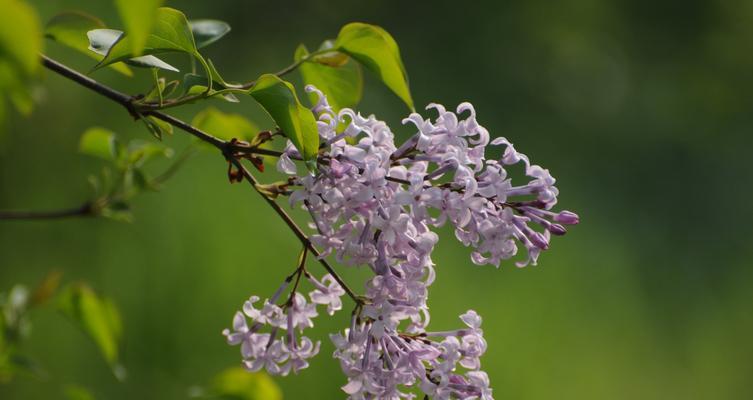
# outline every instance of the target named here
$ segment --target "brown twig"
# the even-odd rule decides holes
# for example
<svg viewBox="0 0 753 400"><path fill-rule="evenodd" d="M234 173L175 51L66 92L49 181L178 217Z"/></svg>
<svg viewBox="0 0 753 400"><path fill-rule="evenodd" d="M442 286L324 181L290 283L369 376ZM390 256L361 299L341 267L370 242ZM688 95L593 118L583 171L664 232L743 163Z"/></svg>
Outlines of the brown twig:
<svg viewBox="0 0 753 400"><path fill-rule="evenodd" d="M94 209L89 201L82 205L77 207L67 209L46 211L31 211L17 210L19 211L10 210L0 211L0 220L33 220L56 219L60 219L74 217L95 216Z"/></svg>

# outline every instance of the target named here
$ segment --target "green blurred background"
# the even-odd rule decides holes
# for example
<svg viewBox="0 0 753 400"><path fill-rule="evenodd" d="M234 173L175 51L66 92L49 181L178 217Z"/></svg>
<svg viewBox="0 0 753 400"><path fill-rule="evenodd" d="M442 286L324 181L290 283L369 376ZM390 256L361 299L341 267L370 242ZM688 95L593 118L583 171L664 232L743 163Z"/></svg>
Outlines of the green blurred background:
<svg viewBox="0 0 753 400"><path fill-rule="evenodd" d="M416 104L473 102L480 121L495 136L504 135L558 178L561 207L577 211L583 221L542 256L539 266L518 270L509 262L500 268L472 266L468 252L445 230L435 256L438 278L431 290L432 327L441 330L457 326L457 316L471 307L482 315L489 349L482 361L498 399L753 399L753 272L750 267L753 212L749 206L753 181L749 151L753 146L753 3L748 1L547 0L442 2L370 1L195 1L167 2L192 17L228 20L234 31L206 51L228 79L245 80L289 64L298 42L314 48L350 20L383 25L400 44ZM120 305L125 327L122 359L130 375L123 384L115 380L90 340L51 307L33 314L33 333L22 350L40 361L51 375L46 381L23 376L0 388L1 399L61 398L61 383L80 383L100 399L185 398L189 387L207 383L215 373L239 363L238 349L227 346L220 333L249 294L269 294L292 268L300 244L247 185L228 185L221 156L207 151L190 162L162 191L137 198L133 224L96 219L49 222L0 222L0 291L16 283L35 284L52 268L64 271L66 280L86 280ZM90 195L85 177L101 165L75 152L79 135L91 125L105 126L130 139L149 135L118 106L50 73L36 95L43 99L29 119L13 116L0 143L0 208L46 209L77 205ZM347 310L331 318L319 317L313 336L323 340L322 352L301 375L277 379L287 399L337 399L344 381L326 334L346 326ZM404 138L411 130L397 126L407 111L398 99L369 77L360 110L388 121ZM102 17L109 26L121 26L111 1L33 1L43 21L62 10L79 9ZM45 52L84 71L92 60L49 42ZM238 105L215 104L223 109L245 114L268 127L257 106L249 99ZM108 69L94 73L94 77L124 90L133 85ZM189 140L180 132L165 141L180 150ZM189 106L175 114L189 120L203 106ZM358 287L357 272L343 272ZM141 71L139 80L145 89L149 74Z"/></svg>

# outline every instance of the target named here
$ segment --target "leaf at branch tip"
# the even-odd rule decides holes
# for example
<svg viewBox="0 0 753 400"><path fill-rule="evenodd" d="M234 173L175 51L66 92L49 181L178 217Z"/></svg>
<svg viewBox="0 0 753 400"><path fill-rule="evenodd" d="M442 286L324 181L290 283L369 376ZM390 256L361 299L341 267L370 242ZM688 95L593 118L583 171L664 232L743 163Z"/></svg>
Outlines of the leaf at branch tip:
<svg viewBox="0 0 753 400"><path fill-rule="evenodd" d="M70 285L64 289L59 298L58 308L64 314L75 324L81 328L96 344L105 359L119 378L122 376L122 367L118 364L119 356L119 343L122 332L122 324L119 311L111 300L97 294L86 284L79 283Z"/></svg>
<svg viewBox="0 0 753 400"><path fill-rule="evenodd" d="M223 21L208 19L202 19L198 20L194 20L188 21L195 40L197 48L203 48L217 41L230 32L231 28L230 25Z"/></svg>
<svg viewBox="0 0 753 400"><path fill-rule="evenodd" d="M214 107L208 107L196 115L191 124L199 129L223 140L228 141L234 138L240 140L250 141L259 130L253 123L243 116L239 114L225 113Z"/></svg>
<svg viewBox="0 0 753 400"><path fill-rule="evenodd" d="M98 54L89 50L89 43L87 39L87 32L92 30L105 28L104 23L96 17L80 12L72 11L59 13L49 20L45 28L45 37L71 48L99 61L101 60L103 54ZM109 66L113 69L129 77L134 74L127 66L117 63Z"/></svg>
<svg viewBox="0 0 753 400"><path fill-rule="evenodd" d="M180 52L189 54L193 56L198 56L197 48L187 20L183 12L167 7L158 8L154 26L150 34L148 35L141 55L151 55L172 52ZM132 51L131 39L127 32L120 36L109 48L104 58L94 69L98 69L109 64L134 58L135 54Z"/></svg>
<svg viewBox="0 0 753 400"><path fill-rule="evenodd" d="M114 44L118 42L123 34L121 31L110 29L94 29L87 32L87 36L89 40L89 44L88 49L102 56L106 56ZM124 62L133 66L148 68L158 68L171 71L178 72L178 69L156 57L151 55L137 57L123 60ZM112 65L119 65L113 63Z"/></svg>
<svg viewBox="0 0 753 400"><path fill-rule="evenodd" d="M363 82L360 66L347 55L341 53L333 52L338 56L328 56L322 59L317 56L310 61L303 62L299 68L304 83L313 85L325 94L329 103L335 111L348 107L352 107L358 104L362 96ZM295 61L299 61L310 54L302 43L297 49L295 55ZM319 96L315 93L308 93L312 104L316 104Z"/></svg>
<svg viewBox="0 0 753 400"><path fill-rule="evenodd" d="M79 152L83 154L100 158L109 161L114 161L118 158L121 150L120 146L117 142L115 133L104 128L98 127L93 127L86 130L79 140Z"/></svg>
<svg viewBox="0 0 753 400"><path fill-rule="evenodd" d="M283 400L282 391L272 378L264 372L251 373L240 367L235 367L224 370L214 378L209 395L216 396L222 398L231 398L241 400Z"/></svg>
<svg viewBox="0 0 753 400"><path fill-rule="evenodd" d="M134 55L140 55L146 44L147 39L155 24L158 14L158 9L164 2L164 0L115 0L116 6L130 39L129 41L130 47L129 51Z"/></svg>
<svg viewBox="0 0 753 400"><path fill-rule="evenodd" d="M258 79L256 85L251 89L250 94L267 112L281 129L283 134L290 140L303 156L310 170L314 170L319 144L319 137L315 118L312 112L301 104L296 95L294 87L289 83L272 74L265 74Z"/></svg>
<svg viewBox="0 0 753 400"><path fill-rule="evenodd" d="M408 105L409 109L414 110L413 100L410 93L407 74L404 67L397 44L390 34L380 27L363 23L349 23L342 28L335 42L335 48L349 55L360 63L368 70L378 76L383 83Z"/></svg>

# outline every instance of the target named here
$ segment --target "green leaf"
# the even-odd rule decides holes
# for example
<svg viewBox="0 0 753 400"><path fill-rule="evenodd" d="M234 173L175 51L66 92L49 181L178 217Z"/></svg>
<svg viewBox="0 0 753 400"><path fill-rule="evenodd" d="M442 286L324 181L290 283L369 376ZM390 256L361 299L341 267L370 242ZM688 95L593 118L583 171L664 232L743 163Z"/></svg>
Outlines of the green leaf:
<svg viewBox="0 0 753 400"><path fill-rule="evenodd" d="M390 34L380 27L363 23L349 23L342 28L335 42L335 48L349 55L360 63L367 69L379 77L383 83L408 105L409 109L414 110L413 100L410 93L407 74L402 62L398 46Z"/></svg>
<svg viewBox="0 0 753 400"><path fill-rule="evenodd" d="M94 396L90 393L91 392L82 386L69 384L63 388L63 392L67 400L95 400Z"/></svg>
<svg viewBox="0 0 753 400"><path fill-rule="evenodd" d="M172 149L160 143L150 142L139 140L134 140L129 143L127 148L128 156L128 163L137 167L140 167L149 161L157 157L162 157L169 158L173 156L174 152Z"/></svg>
<svg viewBox="0 0 753 400"><path fill-rule="evenodd" d="M222 398L229 398L241 400L283 400L282 392L278 385L264 372L251 373L240 367L235 367L224 370L215 377L212 384L212 394Z"/></svg>
<svg viewBox="0 0 753 400"><path fill-rule="evenodd" d="M28 93L27 81L36 75L40 69L39 54L42 50L42 39L39 21L34 9L21 0L0 0L0 134L4 133L2 125L6 117L5 106L5 94L10 95L13 103L19 111L28 113L33 103L25 100L31 99Z"/></svg>
<svg viewBox="0 0 753 400"><path fill-rule="evenodd" d="M181 11L166 7L157 9L156 19L152 32L148 35L141 54L150 55L172 52L183 52L195 56L199 56L186 16ZM115 62L127 60L135 56L132 50L131 38L126 32L110 47L105 57L94 69L97 69Z"/></svg>
<svg viewBox="0 0 753 400"><path fill-rule="evenodd" d="M143 121L147 128L154 137L162 141L163 134L168 134L172 135L173 131L173 127L168 123L153 116L146 116L140 120Z"/></svg>
<svg viewBox="0 0 753 400"><path fill-rule="evenodd" d="M101 158L108 161L114 161L118 158L120 151L119 146L117 142L115 133L104 128L98 127L91 127L81 137L79 143L79 153Z"/></svg>
<svg viewBox="0 0 753 400"><path fill-rule="evenodd" d="M95 29L87 32L87 36L89 40L89 45L88 49L102 56L106 56L114 44L116 44L124 32L111 29ZM135 66L149 68L158 68L178 72L178 69L156 57L151 55L147 55L124 60L125 63ZM118 64L109 64L113 66Z"/></svg>
<svg viewBox="0 0 753 400"><path fill-rule="evenodd" d="M243 116L238 114L225 113L213 107L209 107L197 114L192 121L192 125L214 136L227 141L234 138L247 141L252 139L259 130L255 125Z"/></svg>
<svg viewBox="0 0 753 400"><path fill-rule="evenodd" d="M312 112L301 104L296 95L294 87L289 83L272 74L265 74L260 77L250 92L251 96L263 107L281 129L284 135L290 139L294 146L299 150L310 169L315 169L315 160L318 154L319 138L315 117Z"/></svg>
<svg viewBox="0 0 753 400"><path fill-rule="evenodd" d="M58 14L49 20L45 28L45 37L83 53L90 57L100 61L102 57L96 53L89 50L89 42L87 39L87 32L92 30L105 28L105 24L96 17L80 12L71 11ZM133 76L132 71L126 66L122 64L112 64L111 68L127 76Z"/></svg>
<svg viewBox="0 0 753 400"><path fill-rule="evenodd" d="M116 5L129 37L130 52L135 55L140 55L146 44L148 37L154 26L158 16L158 9L164 2L164 0L115 0Z"/></svg>
<svg viewBox="0 0 753 400"><path fill-rule="evenodd" d="M22 115L28 117L32 113L34 105L34 100L28 88L24 87L19 87L10 89L8 94L10 98L11 102L16 110Z"/></svg>
<svg viewBox="0 0 753 400"><path fill-rule="evenodd" d="M116 371L120 368L118 364L119 350L119 343L122 331L122 324L119 313L115 305L108 299L97 294L86 284L80 283L68 286L61 294L59 300L59 309L87 334L96 344L105 359Z"/></svg>
<svg viewBox="0 0 753 400"><path fill-rule="evenodd" d="M40 24L36 13L32 7L22 1L16 0L0 0L0 64L6 64L22 79L32 76L39 70L39 54L42 50L42 44ZM6 77L0 74L0 88L6 86L3 81L10 77Z"/></svg>
<svg viewBox="0 0 753 400"><path fill-rule="evenodd" d="M227 34L231 29L230 25L223 21L208 19L202 19L198 20L188 21L195 40L197 48L203 48L217 41Z"/></svg>
<svg viewBox="0 0 753 400"><path fill-rule="evenodd" d="M361 70L358 64L342 53L340 59L325 58L330 64L319 63L316 56L312 61L305 61L299 67L304 83L313 85L325 94L330 105L337 111L343 108L355 106L361 99L363 87L363 82ZM295 55L295 62L300 61L310 54L302 43L297 49ZM315 93L308 93L312 104L316 104L319 96Z"/></svg>

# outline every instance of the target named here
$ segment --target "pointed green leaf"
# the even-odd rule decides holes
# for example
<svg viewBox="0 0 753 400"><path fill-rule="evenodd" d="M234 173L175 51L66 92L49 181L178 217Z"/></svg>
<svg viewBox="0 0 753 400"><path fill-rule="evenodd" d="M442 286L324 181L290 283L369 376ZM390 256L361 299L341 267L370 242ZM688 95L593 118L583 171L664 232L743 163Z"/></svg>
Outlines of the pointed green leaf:
<svg viewBox="0 0 753 400"><path fill-rule="evenodd" d="M154 26L150 34L148 35L141 54L150 55L172 52L184 52L194 56L198 55L196 47L187 19L182 12L168 7L158 8ZM105 57L94 69L97 69L115 62L127 60L135 56L132 50L131 38L126 31L110 48Z"/></svg>
<svg viewBox="0 0 753 400"><path fill-rule="evenodd" d="M335 111L348 107L352 107L358 104L362 96L363 82L360 66L346 55L338 53L341 57L336 62L331 58L326 59L331 64L324 64L317 61L305 61L298 67L304 83L313 85L325 94L329 103ZM295 55L295 61L300 61L309 54L304 45L300 45L297 49ZM319 96L315 93L309 93L312 104L316 104Z"/></svg>
<svg viewBox="0 0 753 400"><path fill-rule="evenodd" d="M101 158L108 161L114 161L118 158L119 150L115 133L104 128L98 127L91 127L81 136L79 143L79 153Z"/></svg>
<svg viewBox="0 0 753 400"><path fill-rule="evenodd" d="M95 29L87 32L87 36L89 40L89 50L102 56L106 56L114 44L118 42L123 34L122 31L110 29ZM156 57L151 55L147 55L123 60L124 62L137 67L156 68L178 72L178 69ZM118 64L109 64L113 66Z"/></svg>
<svg viewBox="0 0 753 400"><path fill-rule="evenodd" d="M349 23L342 28L335 42L335 48L349 55L360 63L367 69L380 78L385 85L407 104L410 109L414 109L413 101L410 93L407 74L402 62L398 46L390 34L380 27L363 23Z"/></svg>
<svg viewBox="0 0 753 400"><path fill-rule="evenodd" d="M119 312L113 303L108 299L97 294L87 285L81 283L68 286L61 294L59 304L59 309L86 333L98 346L103 356L111 366L115 367L118 363L119 342L122 331L122 325Z"/></svg>
<svg viewBox="0 0 753 400"><path fill-rule="evenodd" d="M164 2L164 0L115 0L116 6L129 36L130 52L134 55L140 55L146 44L148 37L154 26L158 16L158 9Z"/></svg>
<svg viewBox="0 0 753 400"><path fill-rule="evenodd" d="M301 104L296 95L294 87L289 83L272 74L265 74L260 77L250 92L251 96L263 107L281 129L283 133L299 151L308 163L310 168L315 168L315 160L318 154L319 138L315 117L312 112Z"/></svg>
<svg viewBox="0 0 753 400"><path fill-rule="evenodd" d="M202 19L198 20L188 21L195 40L197 48L203 48L217 41L227 34L231 29L230 25L223 21L208 19Z"/></svg>
<svg viewBox="0 0 753 400"><path fill-rule="evenodd" d="M245 117L239 114L225 113L213 107L209 107L197 114L193 120L192 125L214 136L227 141L234 138L247 141L252 139L259 131L257 127Z"/></svg>
<svg viewBox="0 0 753 400"><path fill-rule="evenodd" d="M61 13L54 16L47 24L45 28L45 37L76 50L98 61L103 57L89 50L89 43L87 39L87 32L92 30L105 28L104 23L96 17L80 12L71 11ZM133 76L132 72L125 64L111 64L111 68L127 76Z"/></svg>

